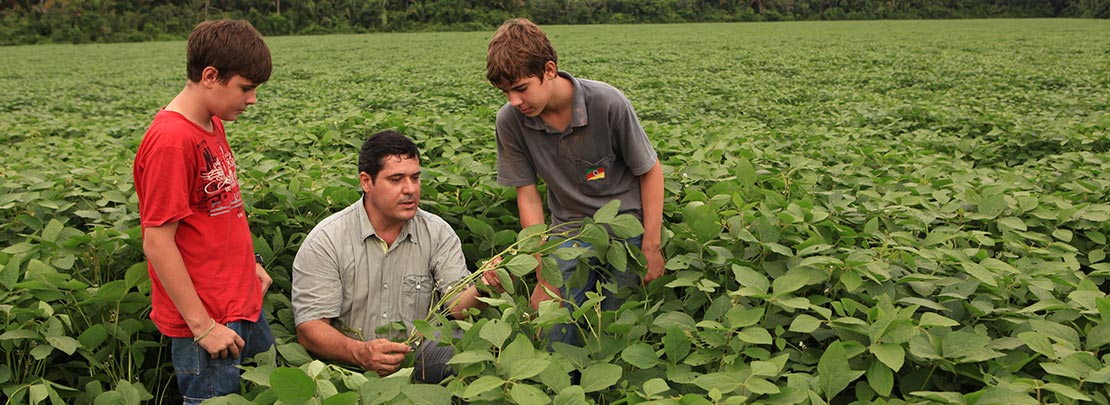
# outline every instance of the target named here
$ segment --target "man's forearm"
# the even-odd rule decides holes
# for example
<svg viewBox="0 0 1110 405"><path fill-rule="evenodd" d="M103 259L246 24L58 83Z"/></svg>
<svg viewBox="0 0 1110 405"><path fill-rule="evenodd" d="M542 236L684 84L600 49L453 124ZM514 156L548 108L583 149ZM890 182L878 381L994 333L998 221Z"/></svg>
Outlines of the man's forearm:
<svg viewBox="0 0 1110 405"><path fill-rule="evenodd" d="M356 365L360 365L355 356L355 352L351 348L351 344L358 342L348 337L334 327L326 320L319 319L304 322L296 327L298 342L309 351L319 357Z"/></svg>

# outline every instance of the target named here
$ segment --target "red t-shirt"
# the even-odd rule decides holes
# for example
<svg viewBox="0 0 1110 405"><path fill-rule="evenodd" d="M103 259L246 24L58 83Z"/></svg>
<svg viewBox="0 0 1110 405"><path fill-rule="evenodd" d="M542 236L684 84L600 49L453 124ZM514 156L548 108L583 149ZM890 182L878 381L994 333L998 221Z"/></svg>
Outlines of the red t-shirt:
<svg viewBox="0 0 1110 405"><path fill-rule="evenodd" d="M225 323L240 320L257 321L261 309L262 297L261 283L256 275L252 242L238 182L235 160L228 145L222 122L216 117L212 118L214 131L207 131L176 112L162 110L157 114L143 139L135 158L133 172L142 228L158 226L177 221L175 240L195 289L210 316L218 322ZM153 285L151 318L162 333L170 337L193 337L192 332L167 294L152 265L147 266Z"/></svg>

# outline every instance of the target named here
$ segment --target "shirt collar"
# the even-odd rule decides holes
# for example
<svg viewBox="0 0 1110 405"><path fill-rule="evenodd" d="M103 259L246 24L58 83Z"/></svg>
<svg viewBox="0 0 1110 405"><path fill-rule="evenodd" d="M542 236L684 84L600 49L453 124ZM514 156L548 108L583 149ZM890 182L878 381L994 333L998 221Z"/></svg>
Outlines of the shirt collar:
<svg viewBox="0 0 1110 405"><path fill-rule="evenodd" d="M582 87L580 81L565 71L558 71L558 75L563 77L571 81L573 85L571 119L569 127L573 128L585 126L588 122L588 116ZM524 125L532 129L556 133L559 130L553 130L548 127L538 115L534 117L525 116Z"/></svg>
<svg viewBox="0 0 1110 405"><path fill-rule="evenodd" d="M376 232L365 210L363 200L365 196L364 194L354 205L359 214L358 216L360 224L360 236L363 241L372 236L376 236ZM410 232L413 219L406 221L397 237L396 241L409 240L416 244L417 240L415 233Z"/></svg>

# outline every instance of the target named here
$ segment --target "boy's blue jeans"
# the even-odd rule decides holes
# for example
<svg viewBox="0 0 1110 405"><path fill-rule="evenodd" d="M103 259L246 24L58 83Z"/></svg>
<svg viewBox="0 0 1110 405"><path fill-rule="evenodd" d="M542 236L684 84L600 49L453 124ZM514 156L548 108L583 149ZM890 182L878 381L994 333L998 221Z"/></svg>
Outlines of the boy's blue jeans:
<svg viewBox="0 0 1110 405"><path fill-rule="evenodd" d="M240 370L236 366L242 364L242 360L268 350L275 343L263 310L256 322L244 321L231 322L225 325L237 333L246 342L237 358L214 359L191 338L172 338L172 360L177 378L179 390L186 405L198 404L206 399L240 392Z"/></svg>
<svg viewBox="0 0 1110 405"><path fill-rule="evenodd" d="M601 303L601 309L605 311L613 311L619 309L624 302L623 298L618 297L617 292L625 287L635 287L641 285L641 277L631 271L618 271L611 266L606 265L604 271L591 267L601 265L595 259L591 259L591 266L586 281L583 285L571 288L568 284L577 269L578 259L568 260L556 260L563 277L564 284L560 289L561 296L568 300L572 298L575 305L581 306L587 299L586 292L595 290L600 282L612 281L617 285L617 291L611 291L605 288L600 289L605 298ZM576 322L554 325L548 334L548 350L552 352L552 343L561 342L576 346L581 346L580 331ZM565 241L559 248L578 246L589 247L590 244L580 241ZM629 243L638 247L642 246L642 236L624 240Z"/></svg>

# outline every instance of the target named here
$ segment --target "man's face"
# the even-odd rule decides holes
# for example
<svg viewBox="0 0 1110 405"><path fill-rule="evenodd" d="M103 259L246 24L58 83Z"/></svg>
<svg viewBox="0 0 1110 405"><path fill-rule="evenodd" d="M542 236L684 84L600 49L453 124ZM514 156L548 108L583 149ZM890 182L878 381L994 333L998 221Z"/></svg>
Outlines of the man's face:
<svg viewBox="0 0 1110 405"><path fill-rule="evenodd" d="M256 95L257 84L250 80L238 75L234 75L225 83L213 82L210 87L211 91L209 98L209 111L224 121L233 121L249 106L255 104L257 100Z"/></svg>
<svg viewBox="0 0 1110 405"><path fill-rule="evenodd" d="M360 182L366 197L364 204L372 220L385 221L374 226L386 226L404 222L414 217L417 211L420 194L420 168L419 161L415 158L392 155L383 158L383 167L374 180L366 172L360 173Z"/></svg>

